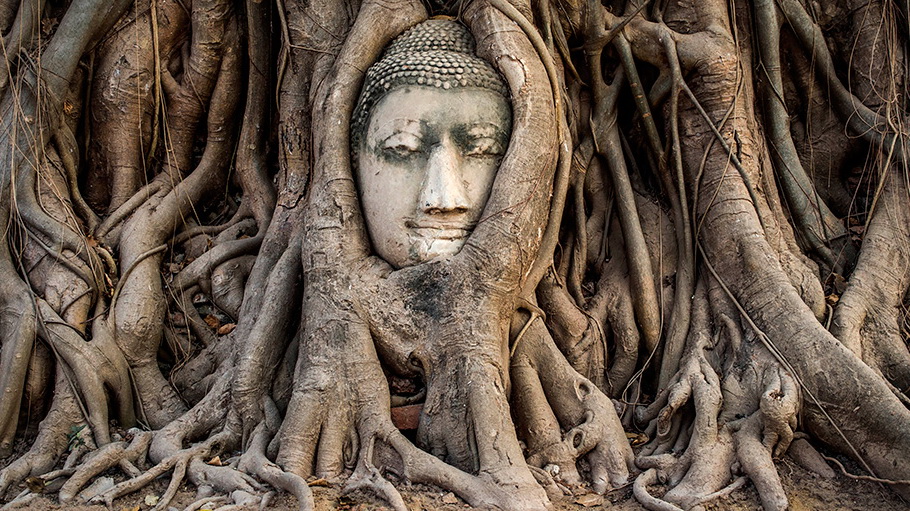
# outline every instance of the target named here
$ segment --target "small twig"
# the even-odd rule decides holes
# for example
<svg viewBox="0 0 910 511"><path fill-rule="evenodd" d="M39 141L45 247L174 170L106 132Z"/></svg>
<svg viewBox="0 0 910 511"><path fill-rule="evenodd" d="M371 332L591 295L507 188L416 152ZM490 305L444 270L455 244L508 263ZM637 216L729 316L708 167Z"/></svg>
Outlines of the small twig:
<svg viewBox="0 0 910 511"><path fill-rule="evenodd" d="M869 481L891 485L910 485L910 480L893 480L880 478L872 476L852 474L848 472L840 461L835 458L822 455L824 459L837 465L843 474L849 478L857 480Z"/></svg>

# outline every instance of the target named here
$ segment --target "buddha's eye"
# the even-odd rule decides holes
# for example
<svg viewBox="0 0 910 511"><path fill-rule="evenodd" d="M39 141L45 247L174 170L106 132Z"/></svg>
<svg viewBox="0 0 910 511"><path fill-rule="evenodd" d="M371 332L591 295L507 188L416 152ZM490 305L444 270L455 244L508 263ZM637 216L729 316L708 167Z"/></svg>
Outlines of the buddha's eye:
<svg viewBox="0 0 910 511"><path fill-rule="evenodd" d="M481 137L470 140L465 151L465 156L482 157L499 157L503 156L504 152L503 144L491 137Z"/></svg>
<svg viewBox="0 0 910 511"><path fill-rule="evenodd" d="M388 137L380 143L380 148L383 154L398 158L408 158L422 152L423 146L421 138L411 133L405 132L397 132Z"/></svg>

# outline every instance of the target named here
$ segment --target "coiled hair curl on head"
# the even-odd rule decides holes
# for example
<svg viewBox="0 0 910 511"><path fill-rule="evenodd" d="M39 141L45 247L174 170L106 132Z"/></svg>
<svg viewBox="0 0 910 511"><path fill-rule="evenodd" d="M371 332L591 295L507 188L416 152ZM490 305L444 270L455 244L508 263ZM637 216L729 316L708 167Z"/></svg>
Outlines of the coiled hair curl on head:
<svg viewBox="0 0 910 511"><path fill-rule="evenodd" d="M473 37L466 27L454 21L438 19L431 19L416 25L392 41L379 60L368 69L360 97L354 110L351 123L351 145L356 155L362 140L372 108L389 92L401 86L426 86L444 89L463 88L479 88L493 91L508 99L509 93L505 82L491 64L475 55L475 45Z"/></svg>

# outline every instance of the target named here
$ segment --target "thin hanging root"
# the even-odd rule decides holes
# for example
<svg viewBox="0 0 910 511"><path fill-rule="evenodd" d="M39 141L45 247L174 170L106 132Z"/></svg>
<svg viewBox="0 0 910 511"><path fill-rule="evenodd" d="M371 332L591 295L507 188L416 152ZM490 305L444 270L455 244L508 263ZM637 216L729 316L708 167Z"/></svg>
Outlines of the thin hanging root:
<svg viewBox="0 0 910 511"><path fill-rule="evenodd" d="M782 0L776 4L783 12L784 18L800 41L804 48L811 49L812 54L811 59L815 66L817 72L821 74L831 94L831 103L834 109L852 131L887 151L889 147L893 147L899 159L903 158L903 143L897 143L903 136L891 128L889 120L870 109L843 84L835 72L835 65L821 30L800 2L792 0Z"/></svg>
<svg viewBox="0 0 910 511"><path fill-rule="evenodd" d="M671 503L652 496L647 490L647 486L660 483L657 469L650 468L638 476L635 480L633 486L633 493L636 499L643 506L650 511L683 511L681 508Z"/></svg>
<svg viewBox="0 0 910 511"><path fill-rule="evenodd" d="M626 260L630 274L630 287L635 315L641 325L647 351L652 352L656 347L660 334L659 302L653 280L653 272L631 183L622 150L618 126L616 105L618 101L621 80L623 76L620 69L612 87L607 88L600 78L595 81L596 120L592 118L592 130L596 137L597 150L607 161L616 197L616 204L627 254ZM597 76L600 77L600 53L594 59L594 55L589 56L589 65L596 66Z"/></svg>
<svg viewBox="0 0 910 511"><path fill-rule="evenodd" d="M777 18L777 6L773 0L763 0L755 3L756 34L762 67L768 79L760 81L764 86L763 95L768 119L770 151L775 162L775 173L778 177L794 222L808 244L825 262L832 269L838 268L837 257L828 245L829 240L847 237L845 228L818 196L811 180L800 162L790 129L790 118L785 105L780 56L780 25ZM856 255L851 244L847 243L842 246L849 263Z"/></svg>
<svg viewBox="0 0 910 511"><path fill-rule="evenodd" d="M673 129L673 151L675 176L670 170L659 134L638 73L629 41L621 35L614 41L630 86L633 90L637 108L645 127L651 151L659 163L657 167L662 186L668 195L673 213L673 221L676 228L678 264L673 312L670 321L659 379L659 388L664 388L676 372L681 358L690 324L691 298L695 285L695 260L688 206L683 178L683 172L679 147L678 129ZM676 128L678 121L676 112L678 88L683 83L675 74L672 110L670 115L671 127ZM677 71L679 64L671 37L668 33L664 40L670 65Z"/></svg>

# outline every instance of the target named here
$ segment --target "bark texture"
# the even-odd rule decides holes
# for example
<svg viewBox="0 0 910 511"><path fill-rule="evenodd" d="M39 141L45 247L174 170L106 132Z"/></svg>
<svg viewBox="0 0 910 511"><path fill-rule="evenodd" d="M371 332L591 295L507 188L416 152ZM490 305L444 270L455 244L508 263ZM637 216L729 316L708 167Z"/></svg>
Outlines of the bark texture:
<svg viewBox="0 0 910 511"><path fill-rule="evenodd" d="M94 478L114 467L122 473L114 487L90 498L108 504L166 474L171 482L155 509L166 509L184 479L239 506L262 500L272 488L291 492L305 511L314 505L308 482L317 477L352 490L368 489L397 510L407 510L399 482L429 483L454 492L474 507L539 511L572 492L606 492L629 485L648 510L692 510L751 481L767 511L787 509L788 500L773 461L791 449L797 459L818 460L813 443L850 455L869 475L910 498L910 364L907 290L910 285L910 192L906 143L907 2L698 1L480 0L453 2L407 0L193 1L0 1L0 35L5 49L0 77L0 453L0 498L15 508L41 492L57 492L60 502L79 502ZM469 27L480 55L502 74L511 95L512 135L481 218L459 253L397 270L373 253L360 205L351 152L350 119L367 71L391 40L415 24L441 15Z"/></svg>

